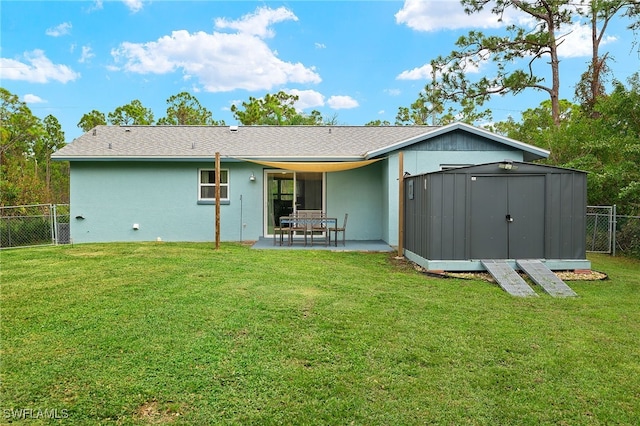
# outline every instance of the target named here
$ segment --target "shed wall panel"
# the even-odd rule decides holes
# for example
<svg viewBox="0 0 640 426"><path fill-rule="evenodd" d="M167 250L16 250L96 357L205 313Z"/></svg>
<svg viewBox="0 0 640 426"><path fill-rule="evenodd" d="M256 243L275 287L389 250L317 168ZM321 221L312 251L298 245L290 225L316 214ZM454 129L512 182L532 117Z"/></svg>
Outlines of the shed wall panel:
<svg viewBox="0 0 640 426"><path fill-rule="evenodd" d="M466 259L466 245L468 229L466 217L467 211L467 196L469 180L467 175L463 174L452 175L456 178L455 187L453 211L451 219L453 223L454 234L452 239L454 243L452 259L457 260Z"/></svg>
<svg viewBox="0 0 640 426"><path fill-rule="evenodd" d="M414 182L414 201L407 209L407 229L411 236L407 249L427 259L436 260L470 260L484 258L512 258L585 259L585 236L586 174L580 171L527 163L517 163L517 169L509 170L500 169L497 163L486 164L410 177ZM517 223L513 228L508 228L506 215L512 213Z"/></svg>

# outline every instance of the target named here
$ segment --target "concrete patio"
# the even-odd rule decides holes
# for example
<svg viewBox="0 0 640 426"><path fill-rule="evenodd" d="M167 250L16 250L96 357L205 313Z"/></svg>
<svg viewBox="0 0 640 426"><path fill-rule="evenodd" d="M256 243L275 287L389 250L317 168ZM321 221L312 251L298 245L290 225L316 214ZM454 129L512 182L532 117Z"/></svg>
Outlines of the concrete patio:
<svg viewBox="0 0 640 426"><path fill-rule="evenodd" d="M279 245L279 240L277 240L275 246L272 238L261 238L252 245L253 249L288 250L318 250L344 252L345 251L370 252L392 252L398 249L390 246L382 240L372 241L361 241L347 240L343 246L341 240L336 247L333 242L328 246L321 241L315 240L313 247L308 240L306 247L303 239L294 239L292 246L285 240L282 246Z"/></svg>

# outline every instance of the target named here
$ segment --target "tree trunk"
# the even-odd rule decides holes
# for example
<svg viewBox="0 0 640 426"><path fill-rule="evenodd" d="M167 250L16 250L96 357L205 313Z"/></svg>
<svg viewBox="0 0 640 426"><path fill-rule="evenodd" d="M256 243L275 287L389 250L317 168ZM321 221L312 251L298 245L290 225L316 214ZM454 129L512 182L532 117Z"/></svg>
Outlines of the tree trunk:
<svg viewBox="0 0 640 426"><path fill-rule="evenodd" d="M547 22L549 28L550 40L549 45L550 51L552 78L552 86L549 92L551 101L552 117L553 121L556 126L560 126L560 114L559 91L560 85L559 70L558 47L558 43L555 34L556 31L555 24L553 20L553 16L549 16Z"/></svg>

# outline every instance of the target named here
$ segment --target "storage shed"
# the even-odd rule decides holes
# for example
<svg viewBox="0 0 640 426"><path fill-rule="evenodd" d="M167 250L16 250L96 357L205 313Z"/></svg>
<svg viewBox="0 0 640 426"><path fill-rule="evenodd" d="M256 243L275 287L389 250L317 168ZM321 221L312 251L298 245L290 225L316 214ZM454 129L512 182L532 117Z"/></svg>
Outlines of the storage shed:
<svg viewBox="0 0 640 426"><path fill-rule="evenodd" d="M508 260L515 268L517 259L540 259L549 269L558 270L590 269L590 263L586 258L585 224L587 195L586 172L576 170L522 162L505 161L458 168L406 177L404 188L404 252L406 257L429 270L466 271L485 270L480 260L493 259Z"/></svg>

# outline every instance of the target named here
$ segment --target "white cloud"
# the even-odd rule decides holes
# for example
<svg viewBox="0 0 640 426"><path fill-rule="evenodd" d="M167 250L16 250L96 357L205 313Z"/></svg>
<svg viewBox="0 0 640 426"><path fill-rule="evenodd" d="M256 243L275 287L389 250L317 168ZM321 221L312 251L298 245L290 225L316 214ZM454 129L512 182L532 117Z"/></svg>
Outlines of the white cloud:
<svg viewBox="0 0 640 426"><path fill-rule="evenodd" d="M430 80L434 77L433 72L433 68L430 63L425 65L408 70L402 71L396 78L396 80ZM473 58L469 58L465 61L461 61L461 69L467 74L479 74L483 66L487 66L486 61L482 62L481 58L488 55L487 51L482 51ZM440 70L435 73L435 78L437 79L441 77L442 73Z"/></svg>
<svg viewBox="0 0 640 426"><path fill-rule="evenodd" d="M498 17L490 12L490 7L486 7L483 11L467 15L458 0L405 0L403 6L395 15L397 24L403 24L416 31L434 31L467 28L501 28L513 23L533 30L537 21L531 16L512 8L508 9L502 17L502 21L498 21ZM559 56L564 57L581 57L591 55L590 26L582 25L577 21L561 29L560 33L565 35L563 43L559 46ZM430 72L428 64L418 68L402 72L396 79L409 80L414 80L430 78ZM606 36L601 44L609 43L615 41L616 37ZM573 8L580 8L580 5L573 5Z"/></svg>
<svg viewBox="0 0 640 426"><path fill-rule="evenodd" d="M359 106L359 104L356 100L349 96L332 96L328 99L327 104L333 109L351 109Z"/></svg>
<svg viewBox="0 0 640 426"><path fill-rule="evenodd" d="M95 55L92 51L91 47L89 46L82 46L82 53L79 62L82 63L88 62L91 58L95 57Z"/></svg>
<svg viewBox="0 0 640 426"><path fill-rule="evenodd" d="M230 29L237 30L238 33L252 35L262 38L272 38L275 34L271 28L273 24L289 20L297 21L298 19L292 12L284 7L276 9L271 9L267 7L259 7L255 13L245 15L239 20L229 21L223 18L219 18L215 20L215 26L219 29Z"/></svg>
<svg viewBox="0 0 640 426"><path fill-rule="evenodd" d="M86 7L86 12L89 13L104 9L103 8L103 0L95 0L92 5L87 8Z"/></svg>
<svg viewBox="0 0 640 426"><path fill-rule="evenodd" d="M49 28L45 32L47 36L57 37L70 34L71 29L73 25L69 22L64 22L66 23L62 23L57 26Z"/></svg>
<svg viewBox="0 0 640 426"><path fill-rule="evenodd" d="M314 44L317 50L318 49L325 49L326 47L327 46L323 43L316 42L315 44L314 42Z"/></svg>
<svg viewBox="0 0 640 426"><path fill-rule="evenodd" d="M402 93L400 89L385 89L384 92L391 96L398 96Z"/></svg>
<svg viewBox="0 0 640 426"><path fill-rule="evenodd" d="M400 73L396 78L398 80L426 80L432 78L432 72L433 68L429 63L424 65L410 70L406 70Z"/></svg>
<svg viewBox="0 0 640 426"><path fill-rule="evenodd" d="M274 10L259 8L256 13L244 17L244 21L217 20L215 25L240 30L236 33L204 32L191 33L184 30L175 31L155 41L140 43L125 42L111 52L116 64L122 63L122 69L130 72L144 74L150 73L165 74L181 69L184 73L195 77L207 92L220 92L244 89L249 91L270 90L274 87L288 83L318 83L322 80L312 67L307 67L300 63L286 62L280 59L258 35L272 36L273 32L267 27L272 23L287 19L298 19L284 8Z"/></svg>
<svg viewBox="0 0 640 426"><path fill-rule="evenodd" d="M131 12L136 13L143 9L143 1L141 0L122 0L123 2L126 6ZM101 3L100 1L100 5L101 7Z"/></svg>
<svg viewBox="0 0 640 426"><path fill-rule="evenodd" d="M481 12L467 15L459 1L451 0L446 1L440 0L406 0L401 10L396 13L395 17L398 24L404 24L413 30L426 32L450 29L471 28L499 28L512 21L515 15L508 13L503 16L503 22L499 22L498 17L490 13L490 8L486 8Z"/></svg>
<svg viewBox="0 0 640 426"><path fill-rule="evenodd" d="M582 24L578 22L573 22L568 28L562 27L560 32L564 35L558 48L558 55L565 58L578 57L589 57L592 55L591 28L587 25ZM616 41L616 37L606 35L603 39L600 46Z"/></svg>
<svg viewBox="0 0 640 426"><path fill-rule="evenodd" d="M299 100L295 103L296 109L300 111L308 108L312 108L326 105L324 95L316 91L312 90L304 90L292 89L287 91L291 95L295 95L299 97Z"/></svg>
<svg viewBox="0 0 640 426"><path fill-rule="evenodd" d="M37 49L30 52L25 52L24 57L25 61L23 62L14 59L0 58L0 68L1 72L0 79L27 81L33 83L47 83L50 81L56 81L64 83L78 79L80 75L67 66L59 64L54 64L47 58L42 50Z"/></svg>
<svg viewBox="0 0 640 426"><path fill-rule="evenodd" d="M45 103L47 102L38 96L33 94L25 94L23 98L23 102L30 104Z"/></svg>

